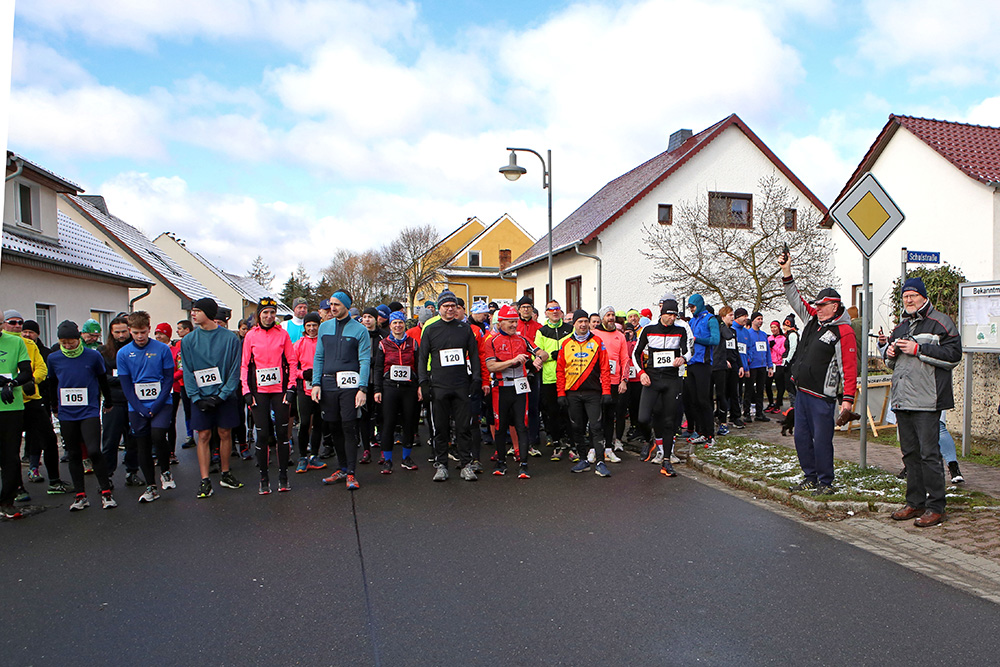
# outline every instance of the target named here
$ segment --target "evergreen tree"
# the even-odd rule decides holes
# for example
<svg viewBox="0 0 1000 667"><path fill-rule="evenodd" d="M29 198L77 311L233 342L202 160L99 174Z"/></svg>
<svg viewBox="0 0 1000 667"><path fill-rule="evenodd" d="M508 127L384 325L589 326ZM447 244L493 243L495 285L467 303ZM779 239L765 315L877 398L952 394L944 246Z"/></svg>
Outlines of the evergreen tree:
<svg viewBox="0 0 1000 667"><path fill-rule="evenodd" d="M253 261L250 269L247 273L247 277L254 280L263 287L268 290L272 289L271 285L274 279L274 275L267 264L259 254Z"/></svg>

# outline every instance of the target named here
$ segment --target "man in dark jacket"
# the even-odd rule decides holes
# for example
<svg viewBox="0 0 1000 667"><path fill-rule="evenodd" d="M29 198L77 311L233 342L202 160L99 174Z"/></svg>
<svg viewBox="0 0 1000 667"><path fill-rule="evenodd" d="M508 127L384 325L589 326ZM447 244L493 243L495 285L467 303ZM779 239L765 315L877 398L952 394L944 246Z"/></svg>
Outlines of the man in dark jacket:
<svg viewBox="0 0 1000 667"><path fill-rule="evenodd" d="M893 520L915 519L914 525L921 527L937 525L943 520L946 490L939 444L939 423L941 410L953 408L952 369L959 363L962 353L960 338L956 326L949 317L933 308L921 278L913 277L906 281L902 289L903 312L900 323L891 334L885 353L888 365L893 371L890 401L897 418L899 440L907 475L906 505L892 514Z"/></svg>

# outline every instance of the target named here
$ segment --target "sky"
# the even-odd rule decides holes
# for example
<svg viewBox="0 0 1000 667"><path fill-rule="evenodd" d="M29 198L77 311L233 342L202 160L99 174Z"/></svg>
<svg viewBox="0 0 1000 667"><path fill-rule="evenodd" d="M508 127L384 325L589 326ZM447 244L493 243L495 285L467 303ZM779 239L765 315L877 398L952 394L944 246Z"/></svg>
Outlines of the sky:
<svg viewBox="0 0 1000 667"><path fill-rule="evenodd" d="M560 222L604 184L666 149L670 133L682 128L698 132L734 112L829 206L892 113L1000 126L1000 3L915 0L717 0L641 0L629 2L318 0L16 0L8 148L106 199L110 211L149 235L170 231L225 270L245 274L256 255L263 255L281 285L300 262L314 278L340 248L362 251L385 244L407 225L432 224L444 235L474 216L489 224L507 212L537 238L546 232L547 204L538 158L523 154L518 158L529 174L512 184L496 171L507 162L507 145L552 151L553 220Z"/></svg>

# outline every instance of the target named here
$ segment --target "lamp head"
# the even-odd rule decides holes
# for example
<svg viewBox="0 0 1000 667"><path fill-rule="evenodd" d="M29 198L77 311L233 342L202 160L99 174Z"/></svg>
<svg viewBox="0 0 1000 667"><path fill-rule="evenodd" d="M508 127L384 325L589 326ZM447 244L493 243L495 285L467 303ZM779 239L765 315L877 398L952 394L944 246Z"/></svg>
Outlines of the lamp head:
<svg viewBox="0 0 1000 667"><path fill-rule="evenodd" d="M526 169L517 165L515 152L511 150L509 158L509 164L502 167L499 170L509 181L515 181L522 175L526 173Z"/></svg>

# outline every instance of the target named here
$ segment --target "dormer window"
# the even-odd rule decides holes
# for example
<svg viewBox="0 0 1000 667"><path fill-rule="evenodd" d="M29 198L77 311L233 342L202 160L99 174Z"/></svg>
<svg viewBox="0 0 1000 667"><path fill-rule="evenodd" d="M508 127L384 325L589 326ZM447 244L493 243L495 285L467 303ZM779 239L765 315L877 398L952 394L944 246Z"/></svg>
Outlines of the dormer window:
<svg viewBox="0 0 1000 667"><path fill-rule="evenodd" d="M481 267L481 251L468 251L468 267Z"/></svg>
<svg viewBox="0 0 1000 667"><path fill-rule="evenodd" d="M41 222L39 218L39 187L15 180L13 194L14 220L17 225L41 231Z"/></svg>

